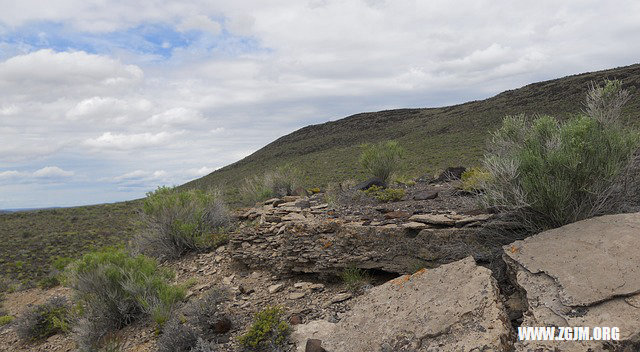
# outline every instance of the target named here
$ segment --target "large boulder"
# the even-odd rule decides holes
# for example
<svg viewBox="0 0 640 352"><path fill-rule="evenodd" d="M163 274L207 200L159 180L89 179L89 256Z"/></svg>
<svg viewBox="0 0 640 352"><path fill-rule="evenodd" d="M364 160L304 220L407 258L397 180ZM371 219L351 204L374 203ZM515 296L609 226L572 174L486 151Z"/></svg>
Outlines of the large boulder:
<svg viewBox="0 0 640 352"><path fill-rule="evenodd" d="M512 278L521 290L528 308L523 317L522 327L546 326L567 327L618 327L620 332L620 342L581 341L560 342L556 341L521 341L516 344L516 351L544 351L558 349L562 351L640 351L640 252L640 213L603 216L582 221L544 232L504 247L504 258L510 269Z"/></svg>
<svg viewBox="0 0 640 352"><path fill-rule="evenodd" d="M372 289L364 295L357 298L352 309L337 324L326 321L316 321L296 326L292 335L299 351L303 352L310 339L320 340L322 347L328 351L504 351L510 350L511 327L499 295L496 283L488 269L476 265L472 256L434 269L420 271L412 275L405 275Z"/></svg>

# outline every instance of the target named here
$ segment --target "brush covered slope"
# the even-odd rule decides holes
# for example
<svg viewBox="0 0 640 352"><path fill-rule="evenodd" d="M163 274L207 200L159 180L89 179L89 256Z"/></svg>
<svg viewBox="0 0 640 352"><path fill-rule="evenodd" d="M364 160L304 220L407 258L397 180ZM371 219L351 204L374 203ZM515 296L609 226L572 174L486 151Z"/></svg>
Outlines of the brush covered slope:
<svg viewBox="0 0 640 352"><path fill-rule="evenodd" d="M208 175L185 184L189 188L221 187L230 192L245 178L271 170L278 166L289 164L294 165L302 171L309 170L304 176L305 186L315 186L346 179L366 177L357 166L360 144L396 139L405 150L406 174L416 176L454 165L472 166L479 163L489 132L497 130L504 116L523 113L527 115L547 114L563 118L583 109L584 97L591 83L599 84L605 79L620 79L623 83L623 87L635 95L640 84L640 64L619 68L576 75L528 85L518 89L506 91L491 98L448 107L416 109L401 109L357 114L340 120L305 127L278 139L240 161L220 169ZM636 119L631 113L638 110L640 103L639 99L632 99L624 111L625 116Z"/></svg>

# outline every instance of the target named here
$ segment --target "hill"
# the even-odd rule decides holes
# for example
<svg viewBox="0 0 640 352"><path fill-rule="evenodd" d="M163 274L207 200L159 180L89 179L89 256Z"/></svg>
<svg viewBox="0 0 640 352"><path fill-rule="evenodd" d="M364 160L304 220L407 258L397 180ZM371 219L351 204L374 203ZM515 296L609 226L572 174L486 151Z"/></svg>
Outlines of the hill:
<svg viewBox="0 0 640 352"><path fill-rule="evenodd" d="M236 187L247 177L287 164L294 165L305 173L304 181L307 186L317 186L353 178L364 178L358 167L359 146L363 143L397 139L407 152L406 176L417 176L449 166L458 165L470 166L479 163L488 134L497 128L505 115L522 113L529 114L550 114L563 118L580 111L590 82L600 82L606 78L622 80L624 87L634 93L640 86L640 64L577 75L528 85L518 89L503 92L489 99L440 108L402 109L357 114L340 120L305 127L278 139L244 159L182 186L191 188L222 187L233 202L237 194ZM52 258L59 256L76 257L89 248L120 243L135 233L136 215L140 202L134 201L103 205L0 214L0 276L29 285L46 275ZM638 124L637 113L640 109L640 101L636 95L624 112Z"/></svg>
<svg viewBox="0 0 640 352"><path fill-rule="evenodd" d="M640 63L630 66L582 74L531 84L518 89L506 91L488 99L439 108L403 109L361 113L335 121L305 127L278 139L243 159L184 185L190 187L202 188L213 186L233 190L245 177L262 173L281 165L290 164L300 168L305 174L305 182L307 186L323 185L329 182L363 177L358 166L359 146L363 143L396 139L407 151L407 176L417 176L450 166L459 165L471 166L478 163L483 153L483 148L490 132L498 128L504 116L514 114L547 114L559 117L566 117L581 110L590 82L600 83L605 79L621 79L624 87L634 93L640 85ZM633 99L624 112L629 116L640 108L640 100Z"/></svg>

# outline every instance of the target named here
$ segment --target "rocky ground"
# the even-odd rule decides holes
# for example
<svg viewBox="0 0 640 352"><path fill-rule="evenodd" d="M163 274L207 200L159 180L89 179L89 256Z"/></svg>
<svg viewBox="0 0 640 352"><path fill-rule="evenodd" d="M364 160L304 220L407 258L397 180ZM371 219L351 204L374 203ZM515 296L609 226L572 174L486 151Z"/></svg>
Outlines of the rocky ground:
<svg viewBox="0 0 640 352"><path fill-rule="evenodd" d="M640 351L639 257L640 215L632 214L595 218L527 238L509 218L480 209L471 195L461 192L455 182L442 182L420 182L406 189L407 196L399 202L379 204L356 193L344 194L348 201L331 199L322 194L272 199L248 209L238 211L239 226L228 244L209 253L193 254L166 264L176 271L178 283L191 282L188 300L202 298L212 288L225 288L228 298L223 306L232 322L231 329L213 340L214 351L240 351L236 338L247 330L255 313L267 306L282 305L293 328L289 351L538 351ZM554 344L516 342L516 328L521 325L552 326L620 326L623 341L615 343L594 342ZM0 351L73 351L74 344L70 335L56 335L40 343L23 343L10 325L0 328ZM58 287L47 291L34 289L7 295L3 306L11 315L18 316L29 306L41 303L54 296L71 294L67 288ZM138 323L118 332L126 351L155 351L158 337L152 324ZM337 275L346 269L355 267L369 270L371 284L355 292L348 291Z"/></svg>

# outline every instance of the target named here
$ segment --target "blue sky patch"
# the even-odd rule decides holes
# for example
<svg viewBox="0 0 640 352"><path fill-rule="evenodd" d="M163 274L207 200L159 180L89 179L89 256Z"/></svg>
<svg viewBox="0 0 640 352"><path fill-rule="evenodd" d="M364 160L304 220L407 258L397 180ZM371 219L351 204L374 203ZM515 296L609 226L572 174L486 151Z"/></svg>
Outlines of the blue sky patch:
<svg viewBox="0 0 640 352"><path fill-rule="evenodd" d="M110 54L117 50L123 50L135 53L169 59L175 49L192 47L209 52L214 55L231 56L262 50L257 40L252 38L236 37L224 29L220 34L215 36L210 33L197 30L192 30L183 32L179 31L172 25L155 23L139 25L135 27L124 30L105 33L95 33L79 32L62 23L50 22L38 22L5 31L0 40L3 44L33 51L41 49L52 49L56 51L83 51L94 54Z"/></svg>

